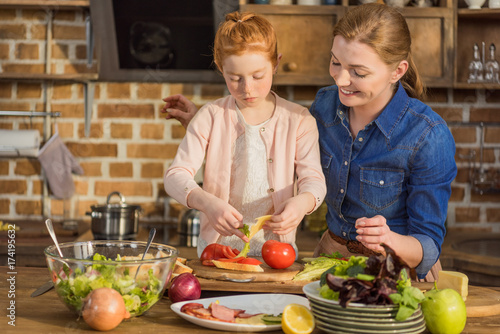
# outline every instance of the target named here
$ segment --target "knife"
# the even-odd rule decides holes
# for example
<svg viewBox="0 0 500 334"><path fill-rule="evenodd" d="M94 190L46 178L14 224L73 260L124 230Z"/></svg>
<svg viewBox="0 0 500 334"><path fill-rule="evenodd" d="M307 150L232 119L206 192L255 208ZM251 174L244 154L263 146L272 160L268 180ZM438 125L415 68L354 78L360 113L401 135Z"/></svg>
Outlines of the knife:
<svg viewBox="0 0 500 334"><path fill-rule="evenodd" d="M39 296L52 289L53 287L54 289L54 285L52 281L49 281L45 283L37 289L31 294L31 297L35 297Z"/></svg>

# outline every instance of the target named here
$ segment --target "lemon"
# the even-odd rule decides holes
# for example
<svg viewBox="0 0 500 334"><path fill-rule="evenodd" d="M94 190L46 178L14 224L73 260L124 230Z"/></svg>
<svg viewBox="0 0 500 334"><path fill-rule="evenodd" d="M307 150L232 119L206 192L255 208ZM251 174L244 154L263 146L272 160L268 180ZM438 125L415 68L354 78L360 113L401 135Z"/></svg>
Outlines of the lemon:
<svg viewBox="0 0 500 334"><path fill-rule="evenodd" d="M315 326L314 316L308 308L302 305L298 304L288 304L284 309L282 315L282 329L285 334L309 334L314 330Z"/></svg>

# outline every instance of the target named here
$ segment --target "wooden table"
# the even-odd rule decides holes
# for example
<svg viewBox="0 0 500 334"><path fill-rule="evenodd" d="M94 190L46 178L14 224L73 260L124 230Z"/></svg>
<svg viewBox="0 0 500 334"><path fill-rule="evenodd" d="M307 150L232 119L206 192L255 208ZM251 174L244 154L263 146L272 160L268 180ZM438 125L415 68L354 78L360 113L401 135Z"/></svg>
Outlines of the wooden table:
<svg viewBox="0 0 500 334"><path fill-rule="evenodd" d="M50 279L48 268L17 267L15 275L10 275L8 267L0 267L0 298L1 302L0 323L0 333L96 333L84 321L69 311L59 299L54 289L36 298L30 298L31 293L37 288ZM113 331L121 333L183 333L223 333L217 331L206 329L190 323L178 316L170 310L170 301L164 297L144 315L123 322ZM500 316L469 318L464 333L500 333ZM11 301L15 301L15 328L7 323L11 320L7 317L8 309ZM11 286L15 296L9 296L9 285L4 283L12 276L15 280L15 285ZM220 291L204 291L204 294L227 295L228 293ZM317 334L322 333L318 328L312 333ZM500 287L491 288L500 291Z"/></svg>

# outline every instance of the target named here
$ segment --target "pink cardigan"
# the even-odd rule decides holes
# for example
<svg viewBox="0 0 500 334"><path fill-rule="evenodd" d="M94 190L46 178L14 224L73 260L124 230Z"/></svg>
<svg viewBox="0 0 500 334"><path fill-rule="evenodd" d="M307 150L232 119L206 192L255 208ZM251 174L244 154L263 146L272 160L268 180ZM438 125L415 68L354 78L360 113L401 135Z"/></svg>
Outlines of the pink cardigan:
<svg viewBox="0 0 500 334"><path fill-rule="evenodd" d="M194 176L206 157L203 185L204 190L226 201L229 201L230 179L232 156L232 146L238 136L244 134L244 127L239 124L235 107L235 99L230 95L206 105L200 109L190 123L172 164L165 173L164 184L166 192L183 205L187 206L187 197L193 189L199 187L194 180ZM313 211L317 209L326 195L325 179L321 168L317 126L315 120L306 108L279 97L275 93L276 99L276 107L273 115L260 131L265 144L269 164L268 171L268 178L274 207L294 196L294 180L296 184L298 193L310 192L316 197L316 205ZM200 237L210 243L216 242L219 235L209 224L205 215L201 214ZM294 243L296 230L279 238L283 242Z"/></svg>

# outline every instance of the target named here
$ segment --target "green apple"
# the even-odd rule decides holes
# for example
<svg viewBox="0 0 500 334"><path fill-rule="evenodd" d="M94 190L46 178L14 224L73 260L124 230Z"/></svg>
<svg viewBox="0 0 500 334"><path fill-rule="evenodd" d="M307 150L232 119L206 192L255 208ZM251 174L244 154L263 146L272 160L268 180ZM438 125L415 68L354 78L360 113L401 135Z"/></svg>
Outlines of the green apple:
<svg viewBox="0 0 500 334"><path fill-rule="evenodd" d="M465 326L467 317L465 304L461 296L457 291L448 288L439 290L434 288L424 294L425 299L421 302L421 306L424 316L427 328L432 334L457 334L462 332Z"/></svg>

